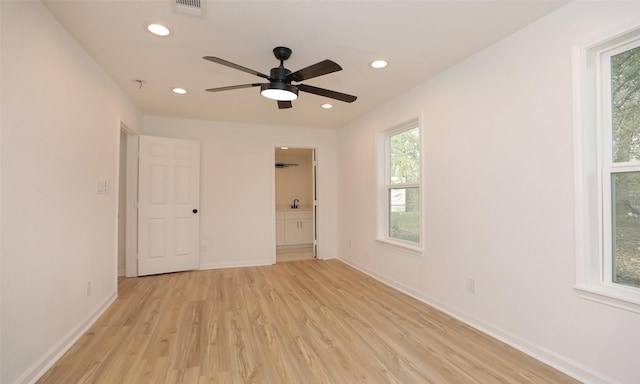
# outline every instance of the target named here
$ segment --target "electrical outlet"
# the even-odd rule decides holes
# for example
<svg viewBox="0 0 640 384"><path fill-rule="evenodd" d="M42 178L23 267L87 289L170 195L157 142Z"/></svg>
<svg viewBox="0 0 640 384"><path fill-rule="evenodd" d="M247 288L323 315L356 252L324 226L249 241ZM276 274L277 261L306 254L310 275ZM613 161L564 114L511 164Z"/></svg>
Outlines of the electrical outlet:
<svg viewBox="0 0 640 384"><path fill-rule="evenodd" d="M88 280L87 285L86 295L89 296L91 295L91 281L89 281Z"/></svg>
<svg viewBox="0 0 640 384"><path fill-rule="evenodd" d="M475 294L475 280L470 278L467 278L466 281L466 291L471 294Z"/></svg>

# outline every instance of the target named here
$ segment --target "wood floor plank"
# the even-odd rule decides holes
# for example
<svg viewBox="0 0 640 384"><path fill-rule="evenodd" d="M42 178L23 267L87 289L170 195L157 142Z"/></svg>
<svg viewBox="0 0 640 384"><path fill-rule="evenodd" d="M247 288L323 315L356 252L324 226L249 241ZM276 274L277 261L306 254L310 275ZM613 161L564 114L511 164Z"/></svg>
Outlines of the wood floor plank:
<svg viewBox="0 0 640 384"><path fill-rule="evenodd" d="M295 384L420 383L576 383L578 382L522 353L336 260L323 261L312 260L290 262L269 266L186 272L120 280L118 299L78 342L40 379L37 383L154 383L179 384L240 383Z"/></svg>

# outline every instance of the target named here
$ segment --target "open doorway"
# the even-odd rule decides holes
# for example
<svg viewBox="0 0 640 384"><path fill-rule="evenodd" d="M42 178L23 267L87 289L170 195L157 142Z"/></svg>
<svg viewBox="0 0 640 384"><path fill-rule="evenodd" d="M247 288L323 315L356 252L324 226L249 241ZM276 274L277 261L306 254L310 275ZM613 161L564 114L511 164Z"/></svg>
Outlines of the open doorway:
<svg viewBox="0 0 640 384"><path fill-rule="evenodd" d="M317 257L317 234L316 221L317 211L316 166L315 149L276 147L275 152L275 212L276 228L276 263L280 262L313 259Z"/></svg>

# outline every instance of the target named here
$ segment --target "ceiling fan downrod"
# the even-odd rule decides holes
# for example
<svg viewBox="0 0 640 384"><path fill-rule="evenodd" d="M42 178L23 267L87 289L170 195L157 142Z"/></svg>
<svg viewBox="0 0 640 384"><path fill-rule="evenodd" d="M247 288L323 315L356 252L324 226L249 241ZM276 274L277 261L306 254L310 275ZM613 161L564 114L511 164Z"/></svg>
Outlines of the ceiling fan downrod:
<svg viewBox="0 0 640 384"><path fill-rule="evenodd" d="M281 47L281 46L273 49L274 56L280 61L280 67L272 68L270 74L270 80L274 81L278 81L285 82L287 76L292 72L284 67L284 61L288 59L292 55L292 50L286 47ZM290 84L290 81L286 82Z"/></svg>

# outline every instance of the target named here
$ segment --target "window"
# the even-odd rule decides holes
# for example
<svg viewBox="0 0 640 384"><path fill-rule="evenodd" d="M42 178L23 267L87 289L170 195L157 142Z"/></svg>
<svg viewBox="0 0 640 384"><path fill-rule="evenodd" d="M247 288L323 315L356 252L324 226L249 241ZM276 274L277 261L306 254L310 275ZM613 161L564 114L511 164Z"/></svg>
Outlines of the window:
<svg viewBox="0 0 640 384"><path fill-rule="evenodd" d="M606 199L608 209L604 210L605 225L604 232L607 246L604 251L606 280L611 279L612 283L640 288L640 40L636 40L605 52L601 56L601 73L603 94L602 114L605 118L603 122L604 133L604 152L608 155L602 159L603 175L603 195Z"/></svg>
<svg viewBox="0 0 640 384"><path fill-rule="evenodd" d="M584 50L578 50L574 56L580 64L576 98L578 102L576 119L578 166L577 194L578 262L577 287L599 301L640 312L640 33L622 35Z"/></svg>
<svg viewBox="0 0 640 384"><path fill-rule="evenodd" d="M378 239L382 241L419 251L421 244L421 185L420 129L418 119L409 122L380 133L379 138L379 212Z"/></svg>

